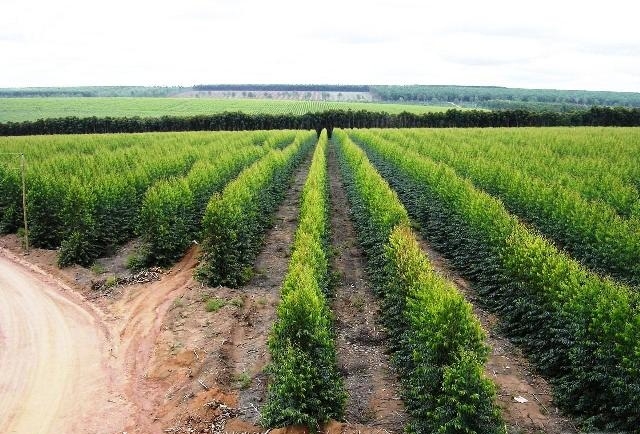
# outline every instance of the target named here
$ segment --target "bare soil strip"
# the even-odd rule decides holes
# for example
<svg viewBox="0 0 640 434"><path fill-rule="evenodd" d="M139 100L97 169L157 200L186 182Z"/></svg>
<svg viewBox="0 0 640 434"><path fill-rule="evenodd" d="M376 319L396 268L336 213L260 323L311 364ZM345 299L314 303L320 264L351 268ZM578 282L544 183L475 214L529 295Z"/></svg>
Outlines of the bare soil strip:
<svg viewBox="0 0 640 434"><path fill-rule="evenodd" d="M0 248L0 366L0 433L33 433L62 432L85 433L110 433L122 428L125 418L113 406L114 389L107 352L109 338L99 313L66 287L37 267L29 264L4 249Z"/></svg>
<svg viewBox="0 0 640 434"><path fill-rule="evenodd" d="M267 384L264 369L269 360L267 340L276 316L276 308L280 298L280 287L288 266L290 251L297 224L300 197L310 164L310 158L305 160L294 176L294 180L274 218L274 227L266 234L264 250L258 255L254 266L255 274L248 284L238 290L225 287L209 288L195 282L187 284L187 290L173 299L156 345L155 355L147 371L149 380L162 386L161 401L151 417L162 430L169 433L216 432L264 432L259 426L259 411L264 402ZM206 310L208 302L211 312Z"/></svg>
<svg viewBox="0 0 640 434"><path fill-rule="evenodd" d="M436 271L455 284L468 301L472 304L474 313L479 320L488 337L487 342L490 348L489 358L485 366L485 374L495 382L498 388L498 404L502 410L503 416L509 433L532 433L565 434L578 432L574 423L568 418L561 414L553 402L549 383L542 377L535 374L534 370L520 350L497 330L498 318L480 306L479 299L469 282L454 271L447 259L431 248L428 243L418 236L419 243Z"/></svg>
<svg viewBox="0 0 640 434"><path fill-rule="evenodd" d="M155 409L160 403L158 397L163 395L158 385L149 374L150 361L154 353L156 343L161 332L163 321L174 299L180 296L195 284L192 274L197 262L197 249L192 247L182 260L164 277L159 282L143 285L135 285L129 288L126 295L111 306L109 310L115 323L111 326L114 331L111 354L121 365L117 372L122 376L118 379L123 385L126 398L136 406L128 423L127 432L150 432L153 426Z"/></svg>
<svg viewBox="0 0 640 434"><path fill-rule="evenodd" d="M399 381L385 351L386 334L379 322L379 305L366 278L365 263L363 252L358 243L355 230L349 214L349 205L339 172L338 164L333 146L329 150L328 166L330 181L331 221L331 243L334 254L332 261L332 269L339 279L335 289L335 297L332 306L335 315L336 325L338 360L340 364L349 396L347 403L346 420L352 423L365 424L369 427L376 427L389 432L402 432L407 419L403 403L399 395Z"/></svg>

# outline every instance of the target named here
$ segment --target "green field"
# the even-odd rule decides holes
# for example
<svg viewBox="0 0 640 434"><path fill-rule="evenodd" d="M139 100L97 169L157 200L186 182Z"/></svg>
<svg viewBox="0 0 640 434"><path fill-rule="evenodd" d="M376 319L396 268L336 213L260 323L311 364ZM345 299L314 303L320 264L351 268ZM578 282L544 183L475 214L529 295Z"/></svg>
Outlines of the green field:
<svg viewBox="0 0 640 434"><path fill-rule="evenodd" d="M129 267L175 264L197 240L200 252L195 277L210 287L252 288L255 259L274 238L267 237L284 196L294 191L298 227L287 244L289 267L280 288L281 301L268 343L271 358L267 402L262 422L270 427L302 423L314 426L329 417L342 418L347 391L335 366L341 350L334 342L331 299L346 299L344 288L331 293L330 278L340 270L331 260L331 253L360 242L368 265L345 265L365 275L384 308L377 312L386 329L411 432L432 433L457 420L469 432L503 433L503 425L516 426L507 413L504 425L496 408L497 384L484 374L489 348L471 302L485 305L539 373L553 385L553 403L586 427L634 433L639 422L640 390L640 145L637 128L550 128L336 129L332 138L309 131L286 130L0 137L0 233L27 233L32 246L57 250L58 264L90 266L134 239L141 245L129 258ZM356 233L332 240L329 234L345 231L343 221L332 219L338 194L342 194ZM450 266L443 275L426 254L425 245L440 253ZM21 153L25 153L27 232L23 228ZM292 188L291 180L308 170L303 189ZM475 295L466 302L462 278Z"/></svg>
<svg viewBox="0 0 640 434"><path fill-rule="evenodd" d="M284 114L290 113L297 114L322 111L333 109L352 110L385 111L389 113L399 113L403 111L418 113L444 111L453 107L445 107L403 104L312 101L273 100L265 99L219 99L197 98L129 98L125 97L69 98L0 98L0 122L13 122L28 121L44 118L52 118L72 116L81 117L110 117L158 117L166 115L175 116L186 116L216 113L227 111L239 111L251 113Z"/></svg>

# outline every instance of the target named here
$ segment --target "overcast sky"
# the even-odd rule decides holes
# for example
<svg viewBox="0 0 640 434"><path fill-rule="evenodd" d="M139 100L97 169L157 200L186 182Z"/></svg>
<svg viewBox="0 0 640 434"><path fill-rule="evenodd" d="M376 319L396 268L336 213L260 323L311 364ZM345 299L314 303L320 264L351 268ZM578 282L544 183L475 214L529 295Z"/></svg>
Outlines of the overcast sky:
<svg viewBox="0 0 640 434"><path fill-rule="evenodd" d="M300 0L105 0L0 0L0 87L103 85L190 85L208 83L445 84L472 85L496 85L513 87L640 91L640 7L632 0L585 1L417 0L323 0L316 2Z"/></svg>

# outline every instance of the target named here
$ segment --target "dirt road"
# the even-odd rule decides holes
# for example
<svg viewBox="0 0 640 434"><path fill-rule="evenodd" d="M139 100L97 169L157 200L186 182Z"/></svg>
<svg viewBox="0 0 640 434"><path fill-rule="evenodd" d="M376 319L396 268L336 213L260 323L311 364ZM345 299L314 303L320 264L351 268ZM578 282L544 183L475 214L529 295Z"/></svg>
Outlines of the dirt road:
<svg viewBox="0 0 640 434"><path fill-rule="evenodd" d="M118 424L117 418L106 421L101 413L108 409L110 397L107 337L97 313L66 289L46 275L19 263L19 259L0 250L0 432L16 434L59 433L63 432L86 433L111 433Z"/></svg>
<svg viewBox="0 0 640 434"><path fill-rule="evenodd" d="M197 261L197 250L193 248L160 281L123 287L118 290L122 292L120 297L89 302L76 290L66 285L72 283L68 276L46 271L47 260L38 255L26 259L0 246L0 434L78 433L109 434L126 432L145 434L161 433L166 421L154 411L164 400L167 385L148 376L156 365L162 366L168 361L163 358L156 360L155 352L164 319L173 301L194 284L192 273ZM33 261L39 261L42 268Z"/></svg>

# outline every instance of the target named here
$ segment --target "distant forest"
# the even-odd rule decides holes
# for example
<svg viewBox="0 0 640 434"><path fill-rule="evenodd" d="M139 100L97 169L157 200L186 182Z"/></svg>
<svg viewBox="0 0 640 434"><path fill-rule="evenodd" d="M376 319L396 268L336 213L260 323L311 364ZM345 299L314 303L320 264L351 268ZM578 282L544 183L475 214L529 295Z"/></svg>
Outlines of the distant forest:
<svg viewBox="0 0 640 434"><path fill-rule="evenodd" d="M213 85L199 85L193 86L193 90L200 91L248 91L267 92L271 91L276 92L290 92L294 91L299 92L370 92L370 86L364 85L317 85L273 84L215 84Z"/></svg>
<svg viewBox="0 0 640 434"><path fill-rule="evenodd" d="M566 112L598 106L640 108L640 93L630 92L506 88L502 87L422 85L325 85L265 84L200 84L192 87L99 86L91 87L68 87L0 88L0 98L15 97L170 97L189 91L246 91L265 92L269 91L284 92L353 92L370 93L374 100L389 102L434 105L444 105L495 110L520 110Z"/></svg>
<svg viewBox="0 0 640 434"><path fill-rule="evenodd" d="M370 91L378 100L398 102L417 102L426 104L453 103L466 107L473 106L491 109L529 109L563 111L573 110L577 107L606 106L640 107L640 93L627 92L573 90L531 89L496 87L452 86L431 86L418 85L414 86L371 86Z"/></svg>
<svg viewBox="0 0 640 434"><path fill-rule="evenodd" d="M192 89L189 87L163 87L159 86L155 87L137 86L87 86L85 87L37 87L15 88L0 88L0 98L23 97L167 97Z"/></svg>

